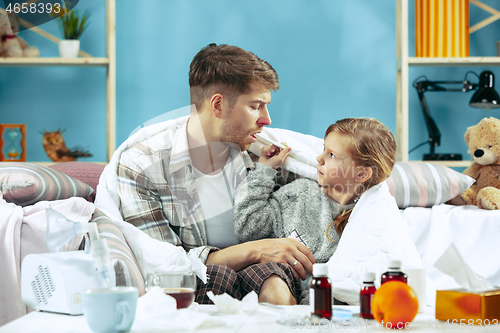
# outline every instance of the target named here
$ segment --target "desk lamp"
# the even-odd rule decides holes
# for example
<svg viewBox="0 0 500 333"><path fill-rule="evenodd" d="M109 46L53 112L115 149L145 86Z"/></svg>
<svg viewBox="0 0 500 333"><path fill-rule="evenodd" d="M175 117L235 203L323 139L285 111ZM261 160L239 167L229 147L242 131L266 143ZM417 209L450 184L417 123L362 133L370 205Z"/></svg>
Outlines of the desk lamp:
<svg viewBox="0 0 500 333"><path fill-rule="evenodd" d="M435 122L431 116L429 110L424 94L427 91L436 91L441 92L446 91L459 91L466 92L477 89L470 101L469 105L475 108L479 108L485 111L494 108L500 108L500 99L499 95L494 88L494 74L490 71L484 71L478 76L475 72L467 72L463 81L430 81L424 76L417 78L413 85L416 88L423 113L429 135L429 139L410 150L410 153L421 146L426 144L430 144L430 154L423 154L423 160L462 160L461 154L436 154L435 149L440 143L441 134ZM470 83L466 78L469 73L475 74L480 79L478 84ZM461 88L450 88L445 86L448 85L461 85Z"/></svg>

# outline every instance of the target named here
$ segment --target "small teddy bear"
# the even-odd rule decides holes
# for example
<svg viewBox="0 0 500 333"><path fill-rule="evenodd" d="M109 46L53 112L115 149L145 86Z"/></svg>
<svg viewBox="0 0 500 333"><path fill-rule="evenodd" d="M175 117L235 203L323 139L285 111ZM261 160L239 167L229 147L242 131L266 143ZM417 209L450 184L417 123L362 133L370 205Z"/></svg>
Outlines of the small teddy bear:
<svg viewBox="0 0 500 333"><path fill-rule="evenodd" d="M38 48L33 46L29 46L25 40L17 35L14 31L19 31L19 19L17 15L13 14L12 15L0 14L0 57L37 57L41 54Z"/></svg>
<svg viewBox="0 0 500 333"><path fill-rule="evenodd" d="M493 117L482 119L479 123L467 128L464 138L473 159L472 165L466 169L463 173L477 180L472 186L460 195L461 199L468 205L476 205L480 208L492 210L496 210L500 209L500 120Z"/></svg>

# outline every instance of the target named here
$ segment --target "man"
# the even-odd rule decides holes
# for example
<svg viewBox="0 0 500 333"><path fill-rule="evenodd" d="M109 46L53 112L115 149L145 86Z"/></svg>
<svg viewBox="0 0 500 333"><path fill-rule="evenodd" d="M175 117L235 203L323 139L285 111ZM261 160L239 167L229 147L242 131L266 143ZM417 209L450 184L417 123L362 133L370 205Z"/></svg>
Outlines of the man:
<svg viewBox="0 0 500 333"><path fill-rule="evenodd" d="M217 295L225 292L239 299L254 289L259 295L259 301L277 304L295 304L300 294L300 278L305 279L307 272L311 272L314 259L309 249L293 239L267 239L239 244L233 232L233 217L234 191L246 174L246 170L255 167L246 151L256 139L256 134L271 122L267 107L271 100L270 90L276 91L279 87L278 77L272 66L251 53L235 46L210 44L195 56L190 66L189 79L192 110L188 120L161 133L138 143L121 154L118 169L118 188L123 219L147 233L152 237L194 251L207 266L209 282L206 286L198 282L197 303L209 303L206 291L211 290ZM274 157L284 159L287 153L285 149Z"/></svg>

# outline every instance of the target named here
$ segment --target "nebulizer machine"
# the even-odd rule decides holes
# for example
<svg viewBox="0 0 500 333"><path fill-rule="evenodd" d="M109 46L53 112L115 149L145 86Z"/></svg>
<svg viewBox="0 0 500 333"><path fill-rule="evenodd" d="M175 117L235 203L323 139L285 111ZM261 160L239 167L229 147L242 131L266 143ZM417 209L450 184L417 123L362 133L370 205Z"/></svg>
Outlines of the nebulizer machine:
<svg viewBox="0 0 500 333"><path fill-rule="evenodd" d="M83 291L90 288L106 288L115 286L115 274L109 258L109 249L105 239L100 239L96 223L76 222L71 221L49 206L46 210L47 223L46 246L53 253L35 254L30 254L26 256L21 265L21 284L22 298L25 305L37 310L75 315L83 313L81 303ZM76 251L58 252L63 246L75 236L84 233L85 241L85 250Z"/></svg>

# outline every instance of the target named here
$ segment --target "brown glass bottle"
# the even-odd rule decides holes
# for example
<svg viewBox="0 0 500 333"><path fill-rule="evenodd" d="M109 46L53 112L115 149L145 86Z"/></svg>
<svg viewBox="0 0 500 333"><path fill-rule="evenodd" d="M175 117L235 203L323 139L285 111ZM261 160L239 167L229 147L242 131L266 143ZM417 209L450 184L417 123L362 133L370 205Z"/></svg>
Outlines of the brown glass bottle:
<svg viewBox="0 0 500 333"><path fill-rule="evenodd" d="M330 280L328 277L328 266L325 264L313 264L313 277L311 281L310 294L310 302L311 314L320 318L324 318L331 319L332 315L332 303L333 299L332 294L332 288Z"/></svg>
<svg viewBox="0 0 500 333"><path fill-rule="evenodd" d="M374 284L375 277L375 273L371 272L365 272L363 279L363 284L362 288L360 292L360 317L367 319L374 319L371 307L373 296L375 294L376 288Z"/></svg>
<svg viewBox="0 0 500 333"><path fill-rule="evenodd" d="M388 267L388 271L382 274L381 277L381 284L391 281L400 281L406 283L408 278L406 274L401 271L401 261L399 260L390 260L389 263Z"/></svg>

